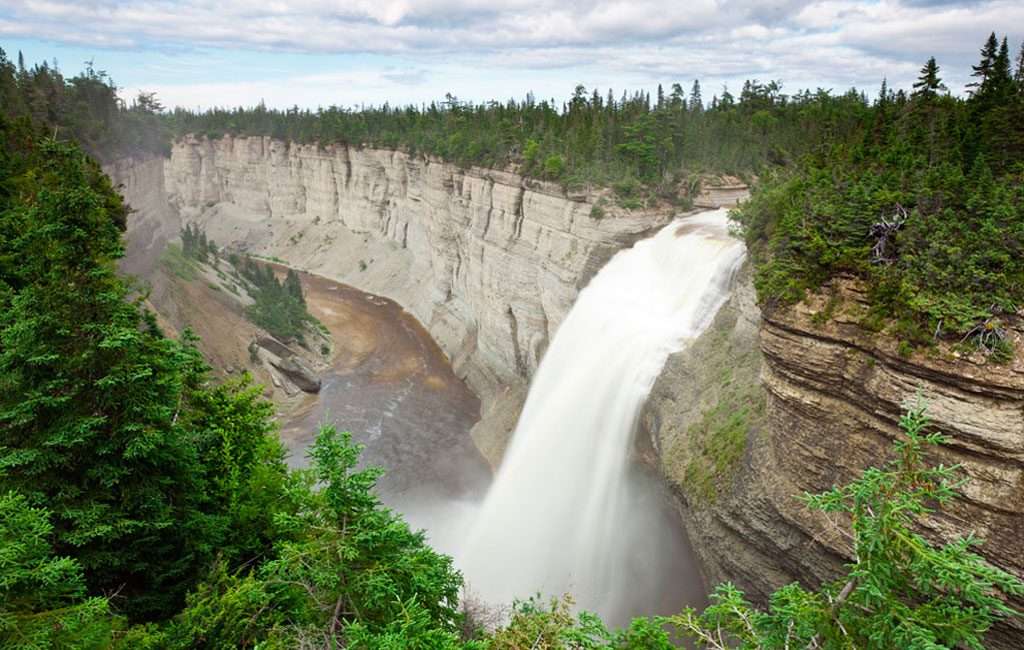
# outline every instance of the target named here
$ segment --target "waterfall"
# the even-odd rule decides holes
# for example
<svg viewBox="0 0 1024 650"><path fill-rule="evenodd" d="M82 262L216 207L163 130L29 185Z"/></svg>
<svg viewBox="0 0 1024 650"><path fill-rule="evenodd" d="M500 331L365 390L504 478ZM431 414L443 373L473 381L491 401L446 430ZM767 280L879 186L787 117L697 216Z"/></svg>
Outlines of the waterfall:
<svg viewBox="0 0 1024 650"><path fill-rule="evenodd" d="M471 590L486 602L505 603L539 593L550 597L572 592L579 607L617 618L647 585L663 580L659 561L645 556L651 549L651 530L642 530L651 515L644 511L651 499L643 493L644 484L631 480L628 460L639 412L668 355L685 347L708 326L728 296L731 277L745 256L742 243L728 235L727 210L721 209L674 221L653 236L614 256L584 289L557 332L532 381L525 405L504 461L455 558Z"/></svg>

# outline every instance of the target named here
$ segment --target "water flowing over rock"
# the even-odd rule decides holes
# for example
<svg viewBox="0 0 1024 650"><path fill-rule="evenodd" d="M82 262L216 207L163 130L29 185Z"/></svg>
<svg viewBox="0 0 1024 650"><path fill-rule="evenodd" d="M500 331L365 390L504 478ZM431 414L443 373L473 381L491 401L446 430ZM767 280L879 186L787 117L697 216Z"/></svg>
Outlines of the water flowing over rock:
<svg viewBox="0 0 1024 650"><path fill-rule="evenodd" d="M650 545L651 529L641 523L643 495L628 478L628 462L639 411L667 356L701 333L727 298L731 276L743 258L744 246L728 235L725 209L671 223L654 236L615 256L584 289L561 326L534 378L510 448L461 552L456 557L471 589L490 602L505 602L540 591L549 596L572 591L580 606L614 618L643 592L664 580Z"/></svg>

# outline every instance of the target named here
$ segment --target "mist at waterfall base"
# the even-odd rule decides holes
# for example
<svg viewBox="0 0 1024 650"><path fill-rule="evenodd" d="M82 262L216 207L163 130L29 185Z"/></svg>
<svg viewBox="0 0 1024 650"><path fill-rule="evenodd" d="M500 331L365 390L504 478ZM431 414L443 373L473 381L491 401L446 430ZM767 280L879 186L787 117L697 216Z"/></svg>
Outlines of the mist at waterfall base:
<svg viewBox="0 0 1024 650"><path fill-rule="evenodd" d="M728 296L731 279L745 255L742 243L729 236L726 209L703 213L673 222L653 236L614 256L584 289L557 332L536 373L508 451L482 504L451 504L446 512L421 510L411 503L402 507L414 525L426 527L435 546L453 555L472 597L498 606L539 593L545 597L572 593L578 608L598 613L611 624L623 624L633 616L675 613L686 604L701 605L705 592L689 546L660 481L629 460L640 411L669 354L682 349L708 326Z"/></svg>

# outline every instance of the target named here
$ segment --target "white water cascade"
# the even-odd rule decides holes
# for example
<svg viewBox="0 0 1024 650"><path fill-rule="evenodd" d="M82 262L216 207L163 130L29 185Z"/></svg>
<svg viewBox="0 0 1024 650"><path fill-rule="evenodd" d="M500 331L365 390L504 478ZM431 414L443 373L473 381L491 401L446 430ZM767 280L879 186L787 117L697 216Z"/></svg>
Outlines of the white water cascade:
<svg viewBox="0 0 1024 650"><path fill-rule="evenodd" d="M539 593L550 597L572 592L579 607L617 618L648 584L664 580L660 563L650 560L652 530L643 530L649 499L630 477L628 458L639 413L653 383L670 353L681 349L706 328L728 296L731 277L744 257L744 246L728 234L727 211L723 209L676 220L651 237L614 256L581 293L554 338L532 382L525 405L504 461L455 559L473 593L489 603L505 603Z"/></svg>

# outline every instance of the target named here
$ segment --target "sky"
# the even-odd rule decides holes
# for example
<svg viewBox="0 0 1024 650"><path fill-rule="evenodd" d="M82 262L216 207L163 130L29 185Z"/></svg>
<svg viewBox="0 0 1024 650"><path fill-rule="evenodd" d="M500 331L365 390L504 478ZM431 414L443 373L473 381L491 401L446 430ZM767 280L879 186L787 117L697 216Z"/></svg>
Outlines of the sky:
<svg viewBox="0 0 1024 650"><path fill-rule="evenodd" d="M855 85L873 95L885 76L893 87L909 87L928 56L936 56L949 90L960 93L988 33L1007 34L1014 57L1024 41L1024 0L392 0L81 0L4 0L0 5L0 45L13 60L21 50L27 63L56 59L64 73L78 73L87 61L110 74L127 98L142 90L155 92L165 105L198 108L264 103L272 107L423 103L452 94L462 100L519 99L529 91L539 98L566 99L577 84L602 90L648 90L678 82L687 90L699 78L706 100L726 86L736 94L746 78L781 80L785 92L821 87L841 91Z"/></svg>

